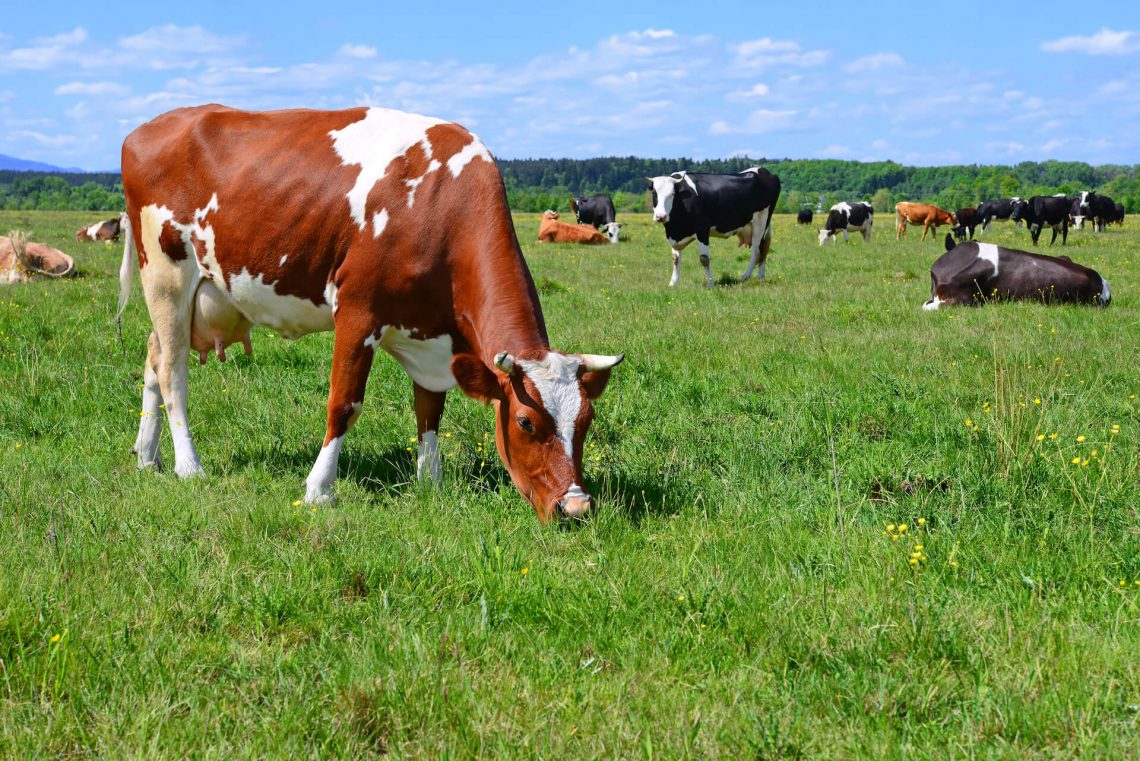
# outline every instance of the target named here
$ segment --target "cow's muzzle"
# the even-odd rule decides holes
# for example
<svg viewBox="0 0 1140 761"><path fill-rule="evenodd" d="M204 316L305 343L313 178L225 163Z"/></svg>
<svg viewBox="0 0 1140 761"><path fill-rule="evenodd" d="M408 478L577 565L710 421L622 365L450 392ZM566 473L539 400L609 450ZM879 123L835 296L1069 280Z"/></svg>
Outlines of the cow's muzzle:
<svg viewBox="0 0 1140 761"><path fill-rule="evenodd" d="M660 223L669 222L669 215L667 214L654 213L654 221Z"/></svg>
<svg viewBox="0 0 1140 761"><path fill-rule="evenodd" d="M579 486L575 484L568 490L564 496L555 503L555 516L561 522L565 523L583 520L588 516L592 505L591 497Z"/></svg>

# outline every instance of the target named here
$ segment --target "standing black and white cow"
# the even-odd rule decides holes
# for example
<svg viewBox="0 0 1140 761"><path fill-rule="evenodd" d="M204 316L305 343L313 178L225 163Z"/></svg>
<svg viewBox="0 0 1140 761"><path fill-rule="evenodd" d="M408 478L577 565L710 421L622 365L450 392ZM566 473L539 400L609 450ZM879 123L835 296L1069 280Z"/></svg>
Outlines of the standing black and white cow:
<svg viewBox="0 0 1140 761"><path fill-rule="evenodd" d="M576 215L579 224L588 224L593 226L597 229L604 229L610 243L618 243L621 225L616 222L616 211L612 200L609 195L601 194L596 195L572 197L569 204Z"/></svg>
<svg viewBox="0 0 1140 761"><path fill-rule="evenodd" d="M873 222L873 208L869 203L861 202L842 202L834 205L829 211L825 224L825 228L819 231L819 245L823 245L830 238L833 242L837 241L838 234L842 232L846 243L849 239L849 232L857 232L861 233L865 242L871 242Z"/></svg>
<svg viewBox="0 0 1140 761"><path fill-rule="evenodd" d="M1070 214L1076 227L1081 229L1086 221L1091 221L1094 230L1103 231L1106 225L1114 215L1116 204L1111 198L1091 191L1082 191L1079 196L1071 199Z"/></svg>
<svg viewBox="0 0 1140 761"><path fill-rule="evenodd" d="M748 235L751 241L751 255L748 267L741 280L747 281L758 266L757 279L764 279L766 259L771 245L771 222L772 212L778 200L781 186L779 178L762 168L754 167L736 174L711 174L680 172L646 179L652 195L654 221L664 224L667 240L672 249L673 269L670 286L675 286L679 279L681 251L695 239L698 244L700 259L705 271L706 285L712 286L714 282L710 266L709 249L710 236L723 238L735 235L745 240Z"/></svg>
<svg viewBox="0 0 1140 761"><path fill-rule="evenodd" d="M967 239L973 240L978 222L978 210L973 207L964 207L957 210L956 215L958 222L957 226L953 228L952 232L959 242L963 241Z"/></svg>
<svg viewBox="0 0 1140 761"><path fill-rule="evenodd" d="M1047 226L1054 231L1049 245L1054 245L1058 231L1062 232L1063 245L1067 244L1067 236L1069 225L1070 201L1063 196L1032 196L1025 205L1016 207L1011 217L1014 221L1023 220L1031 234L1033 244L1037 245L1042 229Z"/></svg>
<svg viewBox="0 0 1140 761"><path fill-rule="evenodd" d="M979 235L987 230L991 221L995 220L1010 220L1015 209L1026 204L1025 200L1018 197L981 202L977 208L977 223L981 228ZM1015 220L1016 227L1021 227L1021 220Z"/></svg>
<svg viewBox="0 0 1140 761"><path fill-rule="evenodd" d="M807 208L803 208L797 214L797 224L811 224L813 220L813 211Z"/></svg>
<svg viewBox="0 0 1140 761"><path fill-rule="evenodd" d="M934 262L931 268L931 297L922 307L931 312L943 306L980 304L1000 299L1032 299L1048 302L1064 302L1109 305L1111 293L1108 283L1096 271L1072 262L1068 257L1051 257L979 242L956 243L949 233L945 240L946 252Z"/></svg>
<svg viewBox="0 0 1140 761"><path fill-rule="evenodd" d="M1117 201L1114 205L1114 209L1112 217L1108 221L1111 223L1115 223L1122 227L1124 222L1125 214L1125 209L1123 204Z"/></svg>

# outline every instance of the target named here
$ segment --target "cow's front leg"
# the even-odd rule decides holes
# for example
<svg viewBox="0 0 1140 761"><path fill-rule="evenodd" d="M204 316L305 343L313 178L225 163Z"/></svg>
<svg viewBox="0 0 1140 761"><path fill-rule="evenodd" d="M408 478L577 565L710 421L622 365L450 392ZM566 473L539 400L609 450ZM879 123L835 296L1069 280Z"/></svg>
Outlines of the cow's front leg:
<svg viewBox="0 0 1140 761"><path fill-rule="evenodd" d="M849 232L847 228L844 228L843 232L844 236L845 243L849 243Z"/></svg>
<svg viewBox="0 0 1140 761"><path fill-rule="evenodd" d="M714 287L714 278L711 270L710 247L707 237L704 241L698 239L699 258L705 273L706 280L705 287Z"/></svg>
<svg viewBox="0 0 1140 761"><path fill-rule="evenodd" d="M929 226L929 221L923 223L923 232L920 241L925 241L927 236L930 225ZM935 236L936 234L936 227L935 229Z"/></svg>
<svg viewBox="0 0 1140 761"><path fill-rule="evenodd" d="M670 288L676 286L679 281L679 277L681 258L681 249L676 247L672 249L672 258L673 266L672 275L669 284Z"/></svg>
<svg viewBox="0 0 1140 761"><path fill-rule="evenodd" d="M155 322L154 329L160 354L156 363L157 378L173 440L175 459L174 472L181 478L203 476L204 472L189 428L188 415L188 359L190 348L190 316L181 310L173 320L162 314ZM152 314L159 310L151 308Z"/></svg>
<svg viewBox="0 0 1140 761"><path fill-rule="evenodd" d="M162 462L160 452L161 425L162 419L162 399L158 373L158 366L160 358L160 350L156 334L152 329L148 341L148 352L145 365L142 404L140 412L139 429L135 444L131 451L137 454L137 462L140 469L151 468L162 469Z"/></svg>
<svg viewBox="0 0 1140 761"><path fill-rule="evenodd" d="M438 435L440 421L443 413L446 396L445 392L433 392L413 382L415 411L417 420L417 478L421 481L429 479L437 484L442 482Z"/></svg>
<svg viewBox="0 0 1140 761"><path fill-rule="evenodd" d="M336 328L328 404L326 436L318 457L306 481L305 503L327 503L333 500L332 487L337 475L338 461L344 438L361 413L366 385L379 335L368 332L373 320L363 319L338 321ZM338 309L340 314L350 313L342 301Z"/></svg>

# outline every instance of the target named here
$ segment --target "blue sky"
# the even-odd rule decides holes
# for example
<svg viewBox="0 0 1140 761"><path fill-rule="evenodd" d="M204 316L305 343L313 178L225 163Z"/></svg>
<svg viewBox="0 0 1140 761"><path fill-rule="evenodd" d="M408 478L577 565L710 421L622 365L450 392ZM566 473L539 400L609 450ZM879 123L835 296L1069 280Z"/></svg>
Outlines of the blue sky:
<svg viewBox="0 0 1140 761"><path fill-rule="evenodd" d="M999 163L1051 159L1140 164L1140 2L1114 2L894 3L643 2L639 0L564 3L466 2L221 3L210 0L178 4L127 1L101 6L87 2L10 3L0 23L0 153L83 169L118 169L121 140L133 127L171 108L210 101L246 108L388 106L453 119L473 129L499 157L655 156L892 159L906 164Z"/></svg>

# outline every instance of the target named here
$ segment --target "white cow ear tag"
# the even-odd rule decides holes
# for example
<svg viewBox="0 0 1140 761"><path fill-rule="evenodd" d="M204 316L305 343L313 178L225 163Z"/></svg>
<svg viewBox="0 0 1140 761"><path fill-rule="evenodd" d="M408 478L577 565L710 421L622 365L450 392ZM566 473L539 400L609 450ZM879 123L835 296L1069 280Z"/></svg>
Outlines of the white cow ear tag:
<svg viewBox="0 0 1140 761"><path fill-rule="evenodd" d="M494 356L494 365L500 370L510 376L515 374L517 367L515 360L508 352L500 352Z"/></svg>

